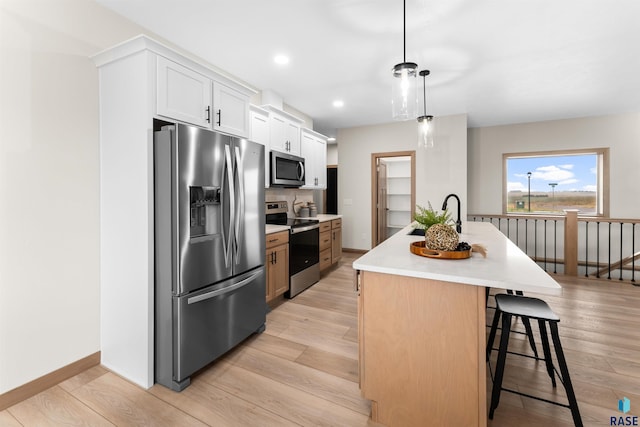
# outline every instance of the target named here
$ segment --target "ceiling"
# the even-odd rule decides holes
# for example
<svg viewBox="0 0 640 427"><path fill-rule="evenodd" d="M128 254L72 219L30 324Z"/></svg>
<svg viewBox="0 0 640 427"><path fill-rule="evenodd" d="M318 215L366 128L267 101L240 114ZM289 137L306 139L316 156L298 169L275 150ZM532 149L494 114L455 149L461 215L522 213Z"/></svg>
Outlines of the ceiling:
<svg viewBox="0 0 640 427"><path fill-rule="evenodd" d="M407 16L406 59L432 72L427 78L427 113L436 116L467 113L469 127L476 127L640 111L640 0L445 0L406 0ZM317 131L333 137L339 128L391 122L391 67L403 60L403 3L399 0L96 0L96 1L261 90L269 89L281 96L286 103L312 117ZM285 66L274 63L276 54L287 54L291 61ZM418 90L422 115L422 84L419 80ZM338 98L345 103L340 109L331 104Z"/></svg>

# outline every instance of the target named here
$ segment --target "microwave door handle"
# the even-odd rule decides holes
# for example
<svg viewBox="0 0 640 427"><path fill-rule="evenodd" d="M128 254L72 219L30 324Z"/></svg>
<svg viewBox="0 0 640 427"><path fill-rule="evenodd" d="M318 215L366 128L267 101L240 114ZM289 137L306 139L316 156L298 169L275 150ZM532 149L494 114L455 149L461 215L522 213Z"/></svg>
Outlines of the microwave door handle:
<svg viewBox="0 0 640 427"><path fill-rule="evenodd" d="M302 162L298 162L298 168L299 172L298 176L298 180L302 181L304 178L305 174L305 170L304 163Z"/></svg>
<svg viewBox="0 0 640 427"><path fill-rule="evenodd" d="M244 166L242 160L239 147L235 146L236 173L238 178L238 201L239 213L235 219L236 252L236 263L239 263L239 256L241 249L241 245L244 232L245 202Z"/></svg>
<svg viewBox="0 0 640 427"><path fill-rule="evenodd" d="M229 144L225 144L225 161L229 186L229 196L230 214L228 228L228 239L227 243L228 251L225 255L225 262L226 266L229 266L229 255L232 253L231 248L233 235L232 228L232 224L234 224L235 218L235 199L236 197L235 193L234 170Z"/></svg>

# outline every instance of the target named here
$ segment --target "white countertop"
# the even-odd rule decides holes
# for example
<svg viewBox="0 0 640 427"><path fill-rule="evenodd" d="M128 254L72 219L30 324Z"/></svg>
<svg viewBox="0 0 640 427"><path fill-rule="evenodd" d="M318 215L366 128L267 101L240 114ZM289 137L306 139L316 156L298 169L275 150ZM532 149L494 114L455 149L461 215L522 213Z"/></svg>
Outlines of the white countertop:
<svg viewBox="0 0 640 427"><path fill-rule="evenodd" d="M382 273L483 286L554 295L559 295L563 292L560 285L491 223L485 222L466 222L460 235L460 240L473 244L483 244L487 250L487 257L483 258L481 254L473 252L471 258L459 260L426 258L410 253L410 242L423 240L424 236L407 235L413 230L412 224L406 227L352 263L354 269Z"/></svg>
<svg viewBox="0 0 640 427"><path fill-rule="evenodd" d="M324 222L342 218L342 215L328 214L319 214L315 217L311 217L311 219L317 219L321 222Z"/></svg>
<svg viewBox="0 0 640 427"><path fill-rule="evenodd" d="M287 232L290 228L289 226L283 225L265 224L265 230L266 234L270 234L278 232L287 230Z"/></svg>

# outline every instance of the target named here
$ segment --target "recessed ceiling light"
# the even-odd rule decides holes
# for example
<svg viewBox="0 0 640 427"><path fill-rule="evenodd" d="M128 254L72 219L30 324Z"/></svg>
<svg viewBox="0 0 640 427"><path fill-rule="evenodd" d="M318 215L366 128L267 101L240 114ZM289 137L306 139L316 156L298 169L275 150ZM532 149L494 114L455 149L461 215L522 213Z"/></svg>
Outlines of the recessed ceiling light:
<svg viewBox="0 0 640 427"><path fill-rule="evenodd" d="M289 63L289 61L290 61L288 56L281 54L274 56L274 62L277 64L281 65L285 65Z"/></svg>
<svg viewBox="0 0 640 427"><path fill-rule="evenodd" d="M344 102L341 100L337 100L333 101L333 106L337 108L340 108L344 106Z"/></svg>

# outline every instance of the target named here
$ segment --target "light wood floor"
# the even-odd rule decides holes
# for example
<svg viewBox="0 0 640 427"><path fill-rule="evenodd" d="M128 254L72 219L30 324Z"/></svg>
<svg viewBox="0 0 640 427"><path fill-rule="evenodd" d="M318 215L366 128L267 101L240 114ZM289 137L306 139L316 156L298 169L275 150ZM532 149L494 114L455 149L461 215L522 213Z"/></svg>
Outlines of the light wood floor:
<svg viewBox="0 0 640 427"><path fill-rule="evenodd" d="M116 425L121 426L353 426L376 425L367 419L371 407L360 395L357 383L357 338L356 297L353 291L351 262L358 256L346 253L339 266L313 287L294 299L283 303L268 314L266 333L253 337L222 359L192 377L192 385L179 394L159 385L145 391L101 367L95 367L0 413L0 426ZM631 400L631 415L639 415L640 399L640 288L622 284L558 277L564 288L563 297L543 297L561 317L560 331L584 423L588 426L609 426L609 417L619 415L616 401L624 396ZM490 426L572 426L570 410L503 392L500 405ZM509 355L505 376L505 385L550 399L564 400L564 390L560 384L555 393L541 363ZM523 335L512 334L511 349L528 349ZM519 322L514 324L514 329L522 329ZM488 310L488 321L494 313Z"/></svg>

